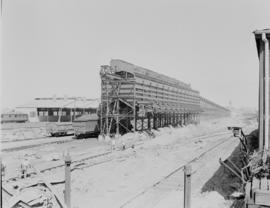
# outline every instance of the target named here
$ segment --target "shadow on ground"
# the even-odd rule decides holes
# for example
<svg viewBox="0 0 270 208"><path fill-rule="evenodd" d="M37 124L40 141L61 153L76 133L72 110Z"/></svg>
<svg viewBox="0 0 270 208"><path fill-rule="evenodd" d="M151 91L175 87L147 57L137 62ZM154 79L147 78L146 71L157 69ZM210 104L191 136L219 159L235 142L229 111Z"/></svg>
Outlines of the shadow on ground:
<svg viewBox="0 0 270 208"><path fill-rule="evenodd" d="M231 194L236 191L241 191L242 185L241 179L236 176L228 169L223 166L220 166L219 168L209 180L203 186L201 191L204 192L216 191L226 199L229 199ZM242 168L243 166L242 160L244 160L244 156L241 151L240 149L240 145L238 145L234 150L232 153L224 162L229 165L227 159L228 159L234 163L237 167Z"/></svg>
<svg viewBox="0 0 270 208"><path fill-rule="evenodd" d="M243 187L241 179L234 174L228 169L225 167L221 165L219 168L213 175L204 185L201 190L201 192L205 192L216 191L226 199L230 199L233 192L241 192L243 191ZM227 164L229 164L228 159L232 162L240 169L245 166L243 161L245 161L244 154L241 150L240 143L234 150L230 156L224 161ZM258 148L258 130L254 130L254 131L250 133L247 137L247 147L251 153L252 152ZM243 200L236 200L231 207L243 207Z"/></svg>

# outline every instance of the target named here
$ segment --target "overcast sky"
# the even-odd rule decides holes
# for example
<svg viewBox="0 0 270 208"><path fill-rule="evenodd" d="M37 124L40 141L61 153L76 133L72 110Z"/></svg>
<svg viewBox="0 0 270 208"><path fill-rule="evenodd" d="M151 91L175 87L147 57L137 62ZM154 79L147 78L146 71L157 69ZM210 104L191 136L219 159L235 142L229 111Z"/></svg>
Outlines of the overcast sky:
<svg viewBox="0 0 270 208"><path fill-rule="evenodd" d="M3 0L3 65L1 86L2 90L2 107L14 107L29 101L36 97L42 97L55 95L82 96L93 98L100 97L100 80L99 73L100 65L108 64L111 58L121 59L172 77L191 84L194 89L199 90L201 95L217 103L227 106L230 100L234 106L257 107L258 79L258 60L253 32L256 29L270 28L270 0L139 0L11 0Z"/></svg>

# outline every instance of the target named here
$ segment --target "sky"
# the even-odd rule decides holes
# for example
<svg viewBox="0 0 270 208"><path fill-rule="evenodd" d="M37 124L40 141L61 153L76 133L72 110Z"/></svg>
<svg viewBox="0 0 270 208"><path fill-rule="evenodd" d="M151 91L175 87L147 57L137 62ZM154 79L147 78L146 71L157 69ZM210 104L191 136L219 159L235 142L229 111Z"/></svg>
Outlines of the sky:
<svg viewBox="0 0 270 208"><path fill-rule="evenodd" d="M192 88L199 90L201 95L221 105L228 106L229 101L236 107L257 107L258 79L258 59L253 31L257 29L270 28L270 0L264 0L153 0L10 0L3 0L2 27L2 55L1 86L1 102L2 108L13 108L32 100L36 97L67 96L81 96L91 98L100 98L100 79L99 75L100 65L109 64L111 59L121 59L155 71L191 84Z"/></svg>

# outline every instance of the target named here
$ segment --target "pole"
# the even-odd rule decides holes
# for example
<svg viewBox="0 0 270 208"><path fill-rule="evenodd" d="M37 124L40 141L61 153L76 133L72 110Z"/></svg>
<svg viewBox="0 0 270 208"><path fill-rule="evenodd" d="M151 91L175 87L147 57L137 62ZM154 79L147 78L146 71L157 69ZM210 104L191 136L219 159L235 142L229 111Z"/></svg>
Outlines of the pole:
<svg viewBox="0 0 270 208"><path fill-rule="evenodd" d="M263 109L264 105L264 74L263 70L264 64L264 56L263 47L262 44L260 48L259 61L259 122L259 149L260 151L263 150L263 144L264 146L263 140L264 142L264 115L263 117L264 111Z"/></svg>
<svg viewBox="0 0 270 208"><path fill-rule="evenodd" d="M116 137L119 138L119 97L116 102L117 102L116 109L117 107L116 113L117 111L116 120Z"/></svg>
<svg viewBox="0 0 270 208"><path fill-rule="evenodd" d="M135 101L136 93L135 83L134 81L133 88L133 110L134 124L134 132L136 132L137 128L137 120L136 115L137 117L136 108L136 99Z"/></svg>
<svg viewBox="0 0 270 208"><path fill-rule="evenodd" d="M103 137L104 134L103 129L103 120L102 122L103 116L103 91L104 93L103 86L103 80L101 80L101 95L100 110L100 133Z"/></svg>
<svg viewBox="0 0 270 208"><path fill-rule="evenodd" d="M0 207L2 208L2 158L0 155Z"/></svg>
<svg viewBox="0 0 270 208"><path fill-rule="evenodd" d="M108 86L109 82L107 80L106 82L106 98L107 96L106 101L106 136L109 136L109 97Z"/></svg>
<svg viewBox="0 0 270 208"><path fill-rule="evenodd" d="M191 202L190 203L191 199L191 165L186 165L184 168L184 208L190 208Z"/></svg>
<svg viewBox="0 0 270 208"><path fill-rule="evenodd" d="M265 33L262 34L262 39L265 45L264 50L264 56L265 54L264 60L264 64L265 80L264 78L265 84L265 89L264 94L265 100L265 107L264 111L265 113L265 117L264 140L264 146L268 151L269 137L269 90L270 86L269 79L269 43Z"/></svg>
<svg viewBox="0 0 270 208"><path fill-rule="evenodd" d="M69 154L69 151L65 157L65 201L67 208L71 208L71 171L70 167L71 163L71 158Z"/></svg>

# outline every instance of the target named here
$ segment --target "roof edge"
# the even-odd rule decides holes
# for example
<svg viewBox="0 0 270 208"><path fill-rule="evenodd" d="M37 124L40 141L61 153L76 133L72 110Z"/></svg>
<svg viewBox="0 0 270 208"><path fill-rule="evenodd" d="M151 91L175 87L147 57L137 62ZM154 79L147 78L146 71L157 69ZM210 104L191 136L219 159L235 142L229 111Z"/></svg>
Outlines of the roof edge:
<svg viewBox="0 0 270 208"><path fill-rule="evenodd" d="M263 34L263 33L270 34L270 29L264 29L260 30L256 30L252 32L256 35Z"/></svg>

